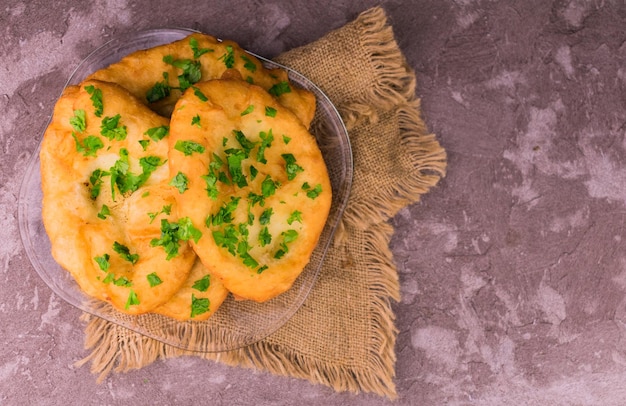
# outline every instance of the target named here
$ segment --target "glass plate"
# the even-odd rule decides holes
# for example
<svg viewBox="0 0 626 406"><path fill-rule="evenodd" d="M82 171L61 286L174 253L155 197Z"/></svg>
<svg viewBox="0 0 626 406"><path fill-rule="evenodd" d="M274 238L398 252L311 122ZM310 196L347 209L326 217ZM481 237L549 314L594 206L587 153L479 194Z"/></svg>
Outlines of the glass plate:
<svg viewBox="0 0 626 406"><path fill-rule="evenodd" d="M41 207L42 198L39 153L39 148L33 155L28 165L20 191L18 207L21 239L32 265L47 285L60 297L81 310L172 346L192 351L209 352L227 351L252 344L268 336L279 328L300 308L316 281L326 254L347 202L352 180L353 160L347 132L336 109L320 89L303 76L292 70L256 55L269 67L280 67L288 71L290 78L294 83L315 93L317 100L317 111L310 130L317 138L329 171L333 192L331 211L317 247L313 253L310 262L296 281L291 289L278 297L262 304L246 301L236 301L230 296L209 320L202 322L180 322L164 316L151 314L132 316L118 312L106 303L92 299L83 294L70 274L59 266L51 256L51 245L43 225ZM185 37L194 31L186 29L159 29L134 33L124 38L111 40L96 50L83 60L68 80L67 85L80 83L89 74L119 60L124 56L134 51L172 42Z"/></svg>

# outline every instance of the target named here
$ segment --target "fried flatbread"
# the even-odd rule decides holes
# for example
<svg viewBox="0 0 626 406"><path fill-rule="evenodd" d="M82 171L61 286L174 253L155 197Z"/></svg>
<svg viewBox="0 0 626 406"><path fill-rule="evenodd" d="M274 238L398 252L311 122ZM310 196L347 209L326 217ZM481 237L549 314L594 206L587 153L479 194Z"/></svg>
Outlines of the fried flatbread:
<svg viewBox="0 0 626 406"><path fill-rule="evenodd" d="M315 113L315 97L311 92L297 87L290 83L287 72L282 69L266 69L259 59L243 50L237 43L228 40L220 41L210 35L195 33L183 39L168 44L134 52L105 68L97 71L87 78L117 83L128 90L139 99L163 116L169 117L173 107L183 91L199 81L221 78L226 71L231 69L238 71L243 79L260 86L274 95L281 104L288 108L308 127Z"/></svg>
<svg viewBox="0 0 626 406"><path fill-rule="evenodd" d="M180 289L164 304L156 308L153 312L159 314L183 321L191 320L194 321L204 321L211 317L217 310L225 300L229 292L224 286L220 279L213 276L209 272L199 259L197 259L186 281Z"/></svg>
<svg viewBox="0 0 626 406"><path fill-rule="evenodd" d="M164 137L169 129L169 120L154 113L125 90L114 84L96 81L87 81L78 86L68 86L56 105L51 122L44 135L40 153L43 198L42 207L43 221L51 242L53 257L61 266L70 272L83 291L90 296L109 302L120 311L132 314L148 312L168 301L186 281L196 257L186 240L193 232L171 207L175 204L167 162L168 144Z"/></svg>
<svg viewBox="0 0 626 406"><path fill-rule="evenodd" d="M198 83L195 88L187 90L177 103L171 118L169 159L170 171L185 182L176 195L178 216L190 218L194 226L202 231L202 238L192 242L195 251L209 271L221 279L228 290L239 298L263 302L280 294L290 288L309 261L326 221L331 203L331 186L324 161L315 139L295 115L269 95L264 89L241 80L219 79Z"/></svg>

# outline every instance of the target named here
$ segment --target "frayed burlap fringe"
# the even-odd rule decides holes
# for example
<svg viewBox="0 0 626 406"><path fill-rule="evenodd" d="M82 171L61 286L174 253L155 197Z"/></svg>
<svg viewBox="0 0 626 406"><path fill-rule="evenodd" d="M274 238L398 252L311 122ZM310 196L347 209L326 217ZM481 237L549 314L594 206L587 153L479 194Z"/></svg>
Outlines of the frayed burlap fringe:
<svg viewBox="0 0 626 406"><path fill-rule="evenodd" d="M111 372L124 372L141 368L159 359L185 356L197 356L229 365L265 370L273 374L301 378L330 387L337 391L370 392L393 399L397 396L394 382L396 357L394 348L397 332L391 302L400 300L398 276L388 244L394 229L386 222L403 207L415 202L445 175L446 155L434 136L428 132L420 114L419 100L415 96L416 80L397 45L383 9L378 6L361 14L355 21L328 35L319 43L289 52L277 61L293 67L320 85L325 83L314 75L318 73L310 62L311 53L326 52L323 40L336 41L346 36L359 39L361 49L351 52L366 59L376 73L373 82L360 82L347 90L334 82L325 90L340 112L352 137L376 137L369 128L391 120L400 133L399 141L405 166L412 168L380 188L360 181L363 188L374 187L376 192L351 198L332 248L341 258L341 272L359 271L367 281L369 314L368 327L369 340L364 361L347 358L329 360L322 356L316 357L284 342L280 344L270 338L241 349L219 353L195 353L161 343L94 316L84 315L87 325L85 346L92 353L76 365L91 362L91 371L103 379ZM352 186L358 185L359 159L355 154L355 181ZM367 148L367 142L362 142L360 148ZM354 242L360 240L361 250ZM327 72L327 78L336 77Z"/></svg>

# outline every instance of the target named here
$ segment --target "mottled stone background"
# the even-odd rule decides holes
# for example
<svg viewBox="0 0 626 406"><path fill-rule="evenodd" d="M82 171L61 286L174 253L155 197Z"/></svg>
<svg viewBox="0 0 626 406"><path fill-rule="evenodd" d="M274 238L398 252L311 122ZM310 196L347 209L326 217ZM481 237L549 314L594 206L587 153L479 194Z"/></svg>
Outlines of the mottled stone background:
<svg viewBox="0 0 626 406"><path fill-rule="evenodd" d="M313 40L355 18L358 13L378 3L386 9L400 45L417 74L425 121L449 153L449 175L419 203L402 210L392 222L397 231L391 242L401 281L402 301L395 305L398 326L397 367L398 405L465 404L626 405L626 247L623 235L626 218L626 92L626 7L622 1L473 0L357 1L216 1L202 3L187 1L33 1L0 0L0 241L0 405L33 404L214 404L219 405L346 404L375 405L389 403L373 395L337 394L327 387L189 358L160 361L140 371L110 376L99 386L87 367L77 368L72 364L85 356L80 312L52 293L32 268L20 241L17 218L17 198L26 163L36 151L41 132L69 73L89 52L111 38L146 28L189 27L240 42L244 47L268 57Z"/></svg>

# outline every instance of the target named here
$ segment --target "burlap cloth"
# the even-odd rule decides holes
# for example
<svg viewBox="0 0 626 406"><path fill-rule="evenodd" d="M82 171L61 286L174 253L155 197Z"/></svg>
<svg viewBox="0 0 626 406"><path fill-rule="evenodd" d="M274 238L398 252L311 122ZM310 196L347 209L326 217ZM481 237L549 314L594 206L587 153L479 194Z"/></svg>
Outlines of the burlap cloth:
<svg viewBox="0 0 626 406"><path fill-rule="evenodd" d="M395 342L397 333L391 302L400 300L399 286L397 273L388 244L393 230L387 221L401 208L416 201L445 174L446 154L433 134L428 134L420 115L419 103L415 95L415 76L408 66L396 42L384 10L378 7L366 11L353 21L309 45L292 50L278 57L276 61L293 68L312 80L327 94L342 116L348 129L354 155L354 178L349 202L340 229L328 254L318 280L301 309L282 327L264 340L242 349L219 353L191 353L156 341L99 318L85 314L83 318L87 323L85 345L91 352L79 365L91 362L91 371L100 375L100 380L112 371L121 372L143 367L158 359L188 355L233 365L265 370L276 374L302 378L329 386L338 391L366 391L395 399Z"/></svg>

